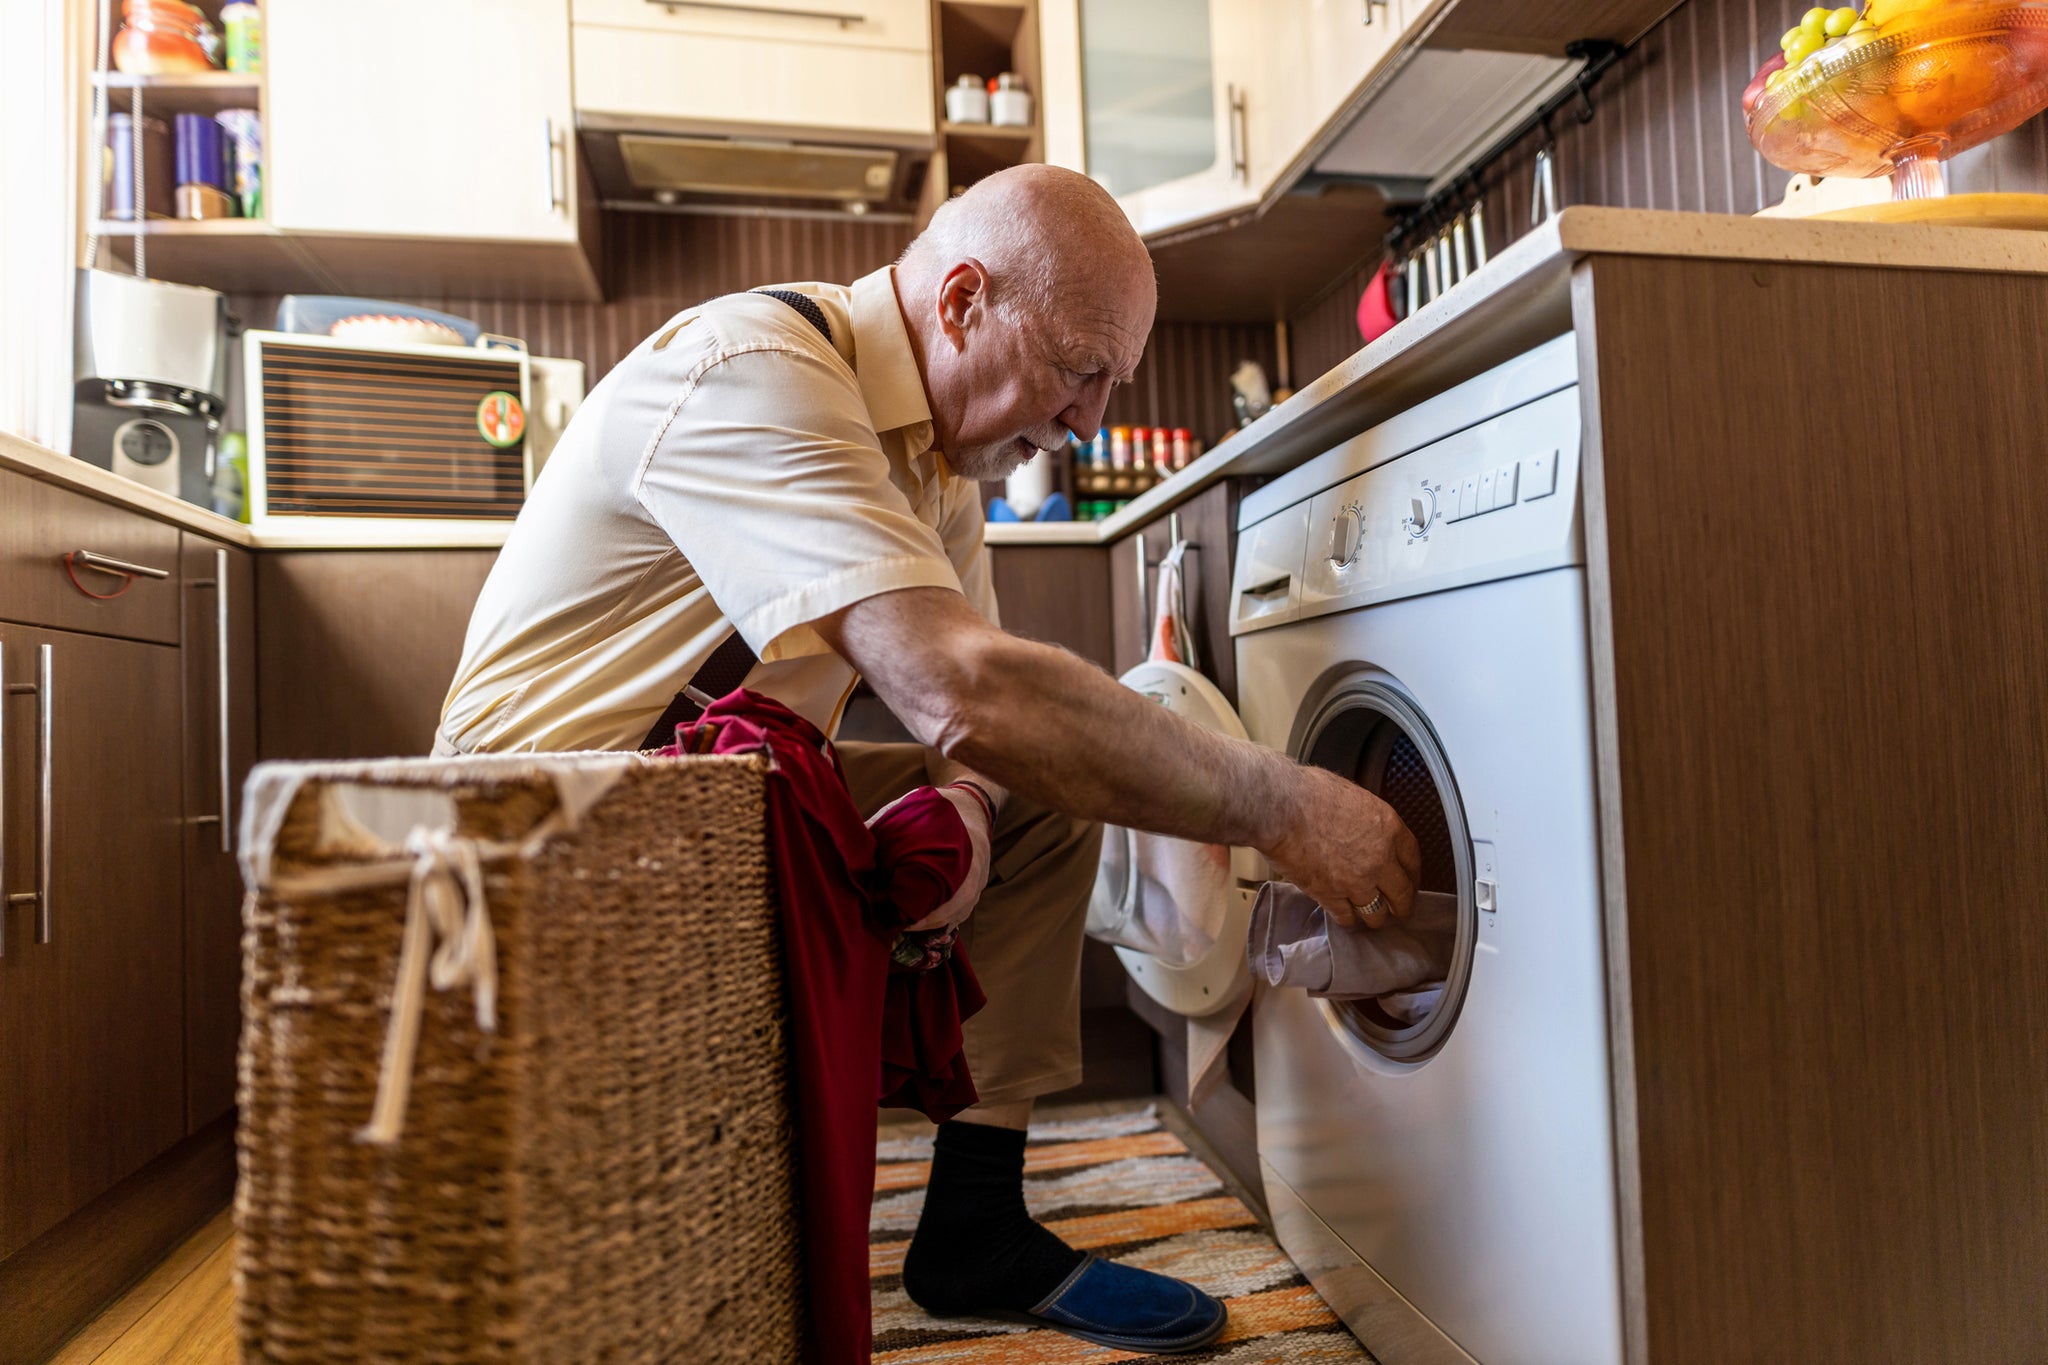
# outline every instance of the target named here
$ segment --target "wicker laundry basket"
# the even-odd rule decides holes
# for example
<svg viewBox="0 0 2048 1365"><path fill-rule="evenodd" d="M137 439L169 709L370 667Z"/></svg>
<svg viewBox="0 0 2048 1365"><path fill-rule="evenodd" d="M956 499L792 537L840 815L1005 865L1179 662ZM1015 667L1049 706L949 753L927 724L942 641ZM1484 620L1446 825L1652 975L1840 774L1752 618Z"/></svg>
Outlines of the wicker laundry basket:
<svg viewBox="0 0 2048 1365"><path fill-rule="evenodd" d="M237 1281L245 1362L783 1361L796 1359L802 1322L781 974L764 830L764 758L568 755L261 767L251 779L245 827L244 1031L241 1045ZM409 1068L385 1055L402 1041L408 1017L418 1022Z"/></svg>

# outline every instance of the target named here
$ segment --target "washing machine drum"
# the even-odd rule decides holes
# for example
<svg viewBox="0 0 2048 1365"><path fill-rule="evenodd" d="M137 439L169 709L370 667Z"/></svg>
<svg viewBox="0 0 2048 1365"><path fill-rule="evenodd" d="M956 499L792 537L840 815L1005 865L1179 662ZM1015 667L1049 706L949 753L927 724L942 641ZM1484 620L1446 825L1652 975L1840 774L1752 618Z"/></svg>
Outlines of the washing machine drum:
<svg viewBox="0 0 2048 1365"><path fill-rule="evenodd" d="M1104 830L1103 851L1089 908L1087 933L1112 945L1137 984L1153 999L1180 1014L1199 1018L1238 1003L1250 991L1251 979L1244 949L1251 901L1234 872L1232 850L1111 826ZM1120 681L1186 720L1232 738L1247 738L1242 722L1221 692L1197 671L1176 663L1149 660L1126 673Z"/></svg>
<svg viewBox="0 0 2048 1365"><path fill-rule="evenodd" d="M1478 927L1473 896L1472 848L1456 784L1435 731L1409 694L1384 673L1363 668L1342 676L1311 698L1298 723L1294 751L1300 762L1325 768L1366 788L1387 803L1416 837L1422 860L1416 890L1452 896L1457 900L1456 934L1441 978L1408 991L1372 999L1322 1002L1334 1021L1358 1043L1391 1060L1417 1063L1435 1052L1449 1035L1464 999Z"/></svg>

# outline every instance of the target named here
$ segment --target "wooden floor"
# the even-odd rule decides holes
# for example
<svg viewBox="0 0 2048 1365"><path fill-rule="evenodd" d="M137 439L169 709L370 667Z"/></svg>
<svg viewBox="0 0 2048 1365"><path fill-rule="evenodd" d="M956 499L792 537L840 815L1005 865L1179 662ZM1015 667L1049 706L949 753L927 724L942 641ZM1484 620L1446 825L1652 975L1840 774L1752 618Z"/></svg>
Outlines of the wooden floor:
<svg viewBox="0 0 2048 1365"><path fill-rule="evenodd" d="M50 1365L161 1365L238 1365L231 1270L234 1244L230 1210L224 1209L174 1249L164 1262L96 1318L53 1357Z"/></svg>
<svg viewBox="0 0 2048 1365"><path fill-rule="evenodd" d="M231 1212L225 1208L172 1251L160 1265L96 1318L49 1361L53 1365L240 1365L234 1326L234 1302L231 1271L234 1249ZM1226 1170L1171 1104L1158 1100L1164 1121L1217 1171ZM1041 1117L1067 1119L1094 1117L1130 1108L1131 1100L1044 1107ZM932 1125L915 1115L892 1112L880 1125L882 1137L901 1137L932 1130Z"/></svg>

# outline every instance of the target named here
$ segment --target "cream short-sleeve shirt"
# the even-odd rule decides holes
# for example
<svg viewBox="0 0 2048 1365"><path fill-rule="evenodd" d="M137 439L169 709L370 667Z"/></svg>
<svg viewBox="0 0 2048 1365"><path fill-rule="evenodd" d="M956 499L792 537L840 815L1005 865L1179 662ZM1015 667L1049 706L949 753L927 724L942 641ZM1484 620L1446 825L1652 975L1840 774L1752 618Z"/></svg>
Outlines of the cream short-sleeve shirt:
<svg viewBox="0 0 2048 1365"><path fill-rule="evenodd" d="M869 596L917 585L957 590L992 623L997 616L976 485L952 475L933 443L931 412L886 267L847 287L813 283L775 286L813 299L829 326L830 342L790 304L759 292L726 296L678 314L602 379L573 417L519 516L478 600L441 718L441 737L463 752L633 748L733 628L760 657L746 685L775 698L833 735L858 676L813 630L813 623Z"/></svg>

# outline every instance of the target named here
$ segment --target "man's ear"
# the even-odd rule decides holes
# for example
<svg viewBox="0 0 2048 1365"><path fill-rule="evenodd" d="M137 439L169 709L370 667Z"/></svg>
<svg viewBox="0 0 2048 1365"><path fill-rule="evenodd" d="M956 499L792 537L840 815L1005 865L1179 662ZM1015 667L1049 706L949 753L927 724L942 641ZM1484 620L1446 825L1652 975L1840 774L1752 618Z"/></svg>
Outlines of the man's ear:
<svg viewBox="0 0 2048 1365"><path fill-rule="evenodd" d="M957 350L964 344L964 333L979 311L986 307L988 276L986 269L978 259L967 257L952 267L941 280L938 302L939 321L946 336Z"/></svg>

